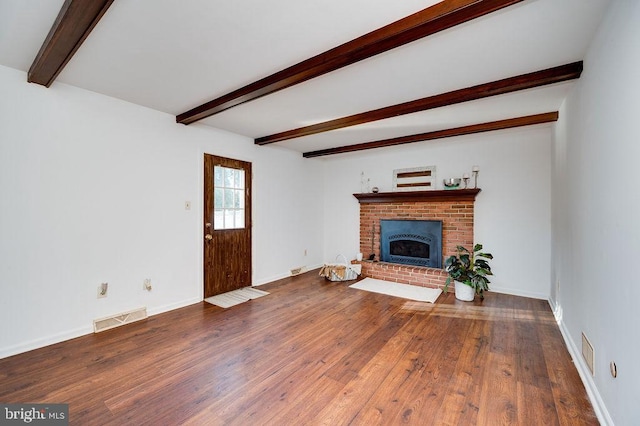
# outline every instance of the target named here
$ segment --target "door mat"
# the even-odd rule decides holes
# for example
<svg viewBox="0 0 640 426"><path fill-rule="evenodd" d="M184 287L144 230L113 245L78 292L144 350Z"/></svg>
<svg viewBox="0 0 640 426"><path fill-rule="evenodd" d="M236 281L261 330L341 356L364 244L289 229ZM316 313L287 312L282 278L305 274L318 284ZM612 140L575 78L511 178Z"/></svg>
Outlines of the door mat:
<svg viewBox="0 0 640 426"><path fill-rule="evenodd" d="M406 284L392 282L369 278L366 278L348 287L402 298L411 300L434 303L442 292L442 289L437 289Z"/></svg>
<svg viewBox="0 0 640 426"><path fill-rule="evenodd" d="M223 308L228 308L245 302L249 300L254 299L268 295L268 292L256 289L252 287L246 287L217 295L204 299L204 301Z"/></svg>

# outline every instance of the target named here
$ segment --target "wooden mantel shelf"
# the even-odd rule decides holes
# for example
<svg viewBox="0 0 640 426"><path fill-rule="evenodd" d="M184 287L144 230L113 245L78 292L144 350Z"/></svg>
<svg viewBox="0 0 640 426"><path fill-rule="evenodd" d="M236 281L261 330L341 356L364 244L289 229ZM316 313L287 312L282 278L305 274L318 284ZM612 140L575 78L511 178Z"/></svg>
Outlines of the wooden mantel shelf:
<svg viewBox="0 0 640 426"><path fill-rule="evenodd" d="M435 202L446 201L462 201L475 200L476 196L481 190L479 187L474 189L439 190L419 191L403 191L379 193L357 193L352 195L358 199L359 203L383 203L406 202L427 202L431 201Z"/></svg>

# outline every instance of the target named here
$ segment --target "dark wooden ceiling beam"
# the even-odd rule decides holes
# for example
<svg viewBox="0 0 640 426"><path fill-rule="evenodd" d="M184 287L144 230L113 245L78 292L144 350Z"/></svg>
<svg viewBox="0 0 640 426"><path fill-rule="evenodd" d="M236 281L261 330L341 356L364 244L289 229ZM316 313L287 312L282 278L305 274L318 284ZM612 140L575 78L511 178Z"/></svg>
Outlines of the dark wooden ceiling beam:
<svg viewBox="0 0 640 426"><path fill-rule="evenodd" d="M27 82L40 84L49 87L96 25L110 6L114 0L66 0L63 5L49 33L28 72Z"/></svg>
<svg viewBox="0 0 640 426"><path fill-rule="evenodd" d="M308 152L303 153L303 157L308 158L339 154L359 151L431 140L478 133L553 122L558 121L558 112L552 112L482 123L435 131L411 135L381 140L339 147Z"/></svg>
<svg viewBox="0 0 640 426"><path fill-rule="evenodd" d="M448 0L437 4L322 53L194 108L177 116L176 121L183 124L189 124L236 106L325 74L438 32L455 26L523 1L524 0Z"/></svg>
<svg viewBox="0 0 640 426"><path fill-rule="evenodd" d="M338 129L408 114L465 102L537 87L579 78L583 68L583 61L573 63L544 70L453 91L399 104L303 127L266 136L255 139L256 144L263 145Z"/></svg>

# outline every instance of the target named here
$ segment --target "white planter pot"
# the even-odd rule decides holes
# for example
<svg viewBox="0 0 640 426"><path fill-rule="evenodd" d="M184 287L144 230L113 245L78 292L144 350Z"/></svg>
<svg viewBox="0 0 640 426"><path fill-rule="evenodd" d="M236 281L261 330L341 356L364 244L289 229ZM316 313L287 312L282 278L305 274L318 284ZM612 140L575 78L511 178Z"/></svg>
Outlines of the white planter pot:
<svg viewBox="0 0 640 426"><path fill-rule="evenodd" d="M455 293L456 299L463 301L473 301L475 297L475 292L472 287L461 282L455 281Z"/></svg>

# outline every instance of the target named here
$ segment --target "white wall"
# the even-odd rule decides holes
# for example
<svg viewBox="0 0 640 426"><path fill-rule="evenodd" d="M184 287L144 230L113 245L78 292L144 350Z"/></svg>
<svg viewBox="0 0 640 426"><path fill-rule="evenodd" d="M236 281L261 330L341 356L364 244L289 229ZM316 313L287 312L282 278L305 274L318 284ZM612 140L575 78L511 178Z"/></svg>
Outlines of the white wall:
<svg viewBox="0 0 640 426"><path fill-rule="evenodd" d="M339 252L354 258L359 246L359 204L352 194L360 191L360 173L371 179L371 186L378 186L381 192L392 191L394 169L436 165L437 189L442 189L442 179L470 173L473 165L480 166L478 185L482 190L477 197L475 207L475 241L482 244L496 258L491 262L495 275L489 288L495 291L545 299L549 298L550 280L550 167L552 132L550 124L418 143L395 147L349 154L326 159L325 164L325 260L331 260ZM524 264L527 272L521 272Z"/></svg>
<svg viewBox="0 0 640 426"><path fill-rule="evenodd" d="M202 300L202 159L205 152L253 162L254 179L253 186L253 284L260 284L287 275L292 267L322 263L322 212L314 190L322 191L320 164L303 160L300 155L276 148L255 146L250 139L198 125L186 126L175 124L175 117L55 82L50 89L26 83L26 74L0 65L0 273L0 357L6 356L90 332L93 319L145 305L152 314ZM97 286L102 282L109 282L108 298L97 300ZM142 291L143 279L152 279L153 292ZM193 203L190 212L184 209L185 200Z"/></svg>
<svg viewBox="0 0 640 426"><path fill-rule="evenodd" d="M640 425L640 409L637 404L640 393L640 367L637 360L640 349L639 309L640 289L636 271L640 250L640 200L638 164L640 160L640 140L638 136L638 115L640 108L640 1L620 0L613 3L600 28L585 59L585 70L564 105L562 117L556 136L554 171L556 179L553 196L554 237L553 242L555 264L553 268L554 281L559 282L559 292L553 296L557 312L563 316L561 326L604 424ZM595 348L595 377L588 373L580 352L582 331L586 334ZM615 379L608 373L611 360L616 362L619 374Z"/></svg>

